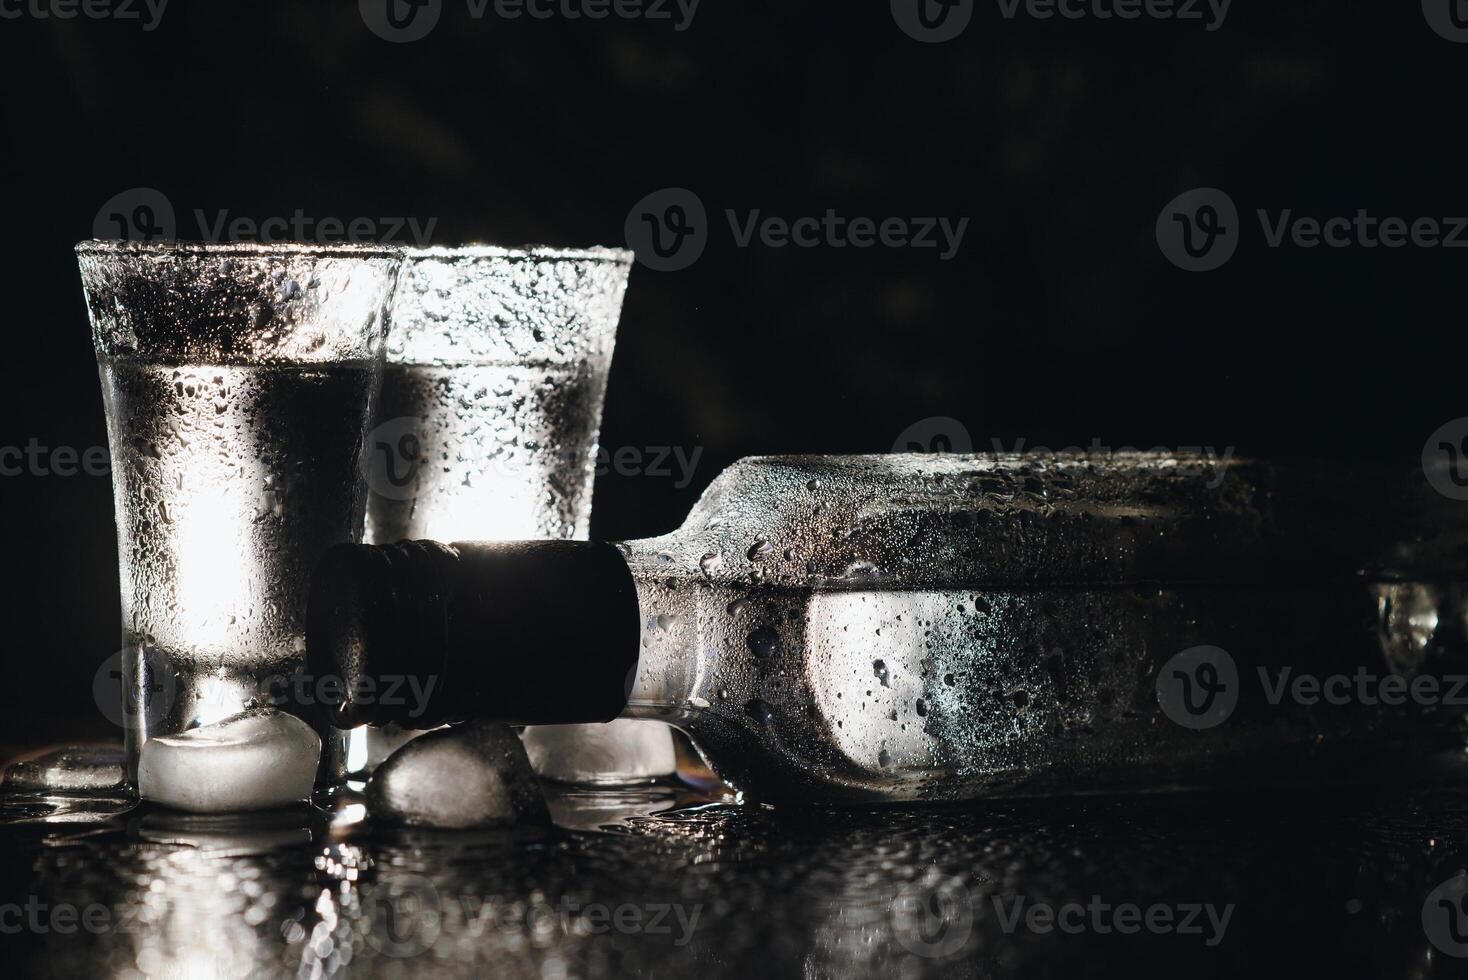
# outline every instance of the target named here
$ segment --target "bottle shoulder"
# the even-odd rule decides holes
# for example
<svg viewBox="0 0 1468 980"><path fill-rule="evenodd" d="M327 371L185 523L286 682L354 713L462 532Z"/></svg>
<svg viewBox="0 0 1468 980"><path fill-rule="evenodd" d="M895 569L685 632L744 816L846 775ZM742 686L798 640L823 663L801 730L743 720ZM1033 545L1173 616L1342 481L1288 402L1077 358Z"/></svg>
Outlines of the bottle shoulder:
<svg viewBox="0 0 1468 980"><path fill-rule="evenodd" d="M697 573L709 578L830 587L965 587L987 584L1051 585L1089 583L1254 581L1274 577L1342 580L1416 578L1452 572L1468 535L1421 478L1421 469L1387 462L1270 462L1209 454L1139 452L1094 454L923 454L753 457L738 461L715 478L677 532L641 543L652 571Z"/></svg>

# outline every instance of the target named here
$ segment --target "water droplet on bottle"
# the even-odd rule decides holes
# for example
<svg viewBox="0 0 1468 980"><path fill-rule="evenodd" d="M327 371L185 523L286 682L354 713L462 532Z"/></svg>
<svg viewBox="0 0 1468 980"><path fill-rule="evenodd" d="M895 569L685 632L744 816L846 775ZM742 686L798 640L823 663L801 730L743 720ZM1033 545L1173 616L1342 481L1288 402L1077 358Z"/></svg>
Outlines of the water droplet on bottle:
<svg viewBox="0 0 1468 980"><path fill-rule="evenodd" d="M879 659L873 662L873 671L874 675L879 681L883 687L890 687L888 668L884 661Z"/></svg>
<svg viewBox="0 0 1468 980"><path fill-rule="evenodd" d="M761 699L756 698L748 701L745 706L745 713L767 728L773 727L775 719L773 707Z"/></svg>
<svg viewBox="0 0 1468 980"><path fill-rule="evenodd" d="M731 615L740 615L749 610L751 603L746 599L740 598L732 601L726 606L727 612Z"/></svg>
<svg viewBox="0 0 1468 980"><path fill-rule="evenodd" d="M751 632L747 637L747 645L751 652L756 658L763 659L770 657L775 653L778 647L779 637L775 630L768 626L760 626Z"/></svg>
<svg viewBox="0 0 1468 980"><path fill-rule="evenodd" d="M774 546L769 542L767 538L762 535L755 539L755 541L747 551L747 558L751 561L759 560L772 551Z"/></svg>
<svg viewBox="0 0 1468 980"><path fill-rule="evenodd" d="M661 614L656 617L656 623L659 629L665 632L670 631L672 627L676 622L676 616L668 614Z"/></svg>
<svg viewBox="0 0 1468 980"><path fill-rule="evenodd" d="M883 768L889 767L892 761L890 753L886 749L882 749L879 753L878 758L879 766Z"/></svg>
<svg viewBox="0 0 1468 980"><path fill-rule="evenodd" d="M722 567L722 557L716 553L711 552L706 554L701 558L699 563L700 569L705 576L712 578L717 571Z"/></svg>
<svg viewBox="0 0 1468 980"><path fill-rule="evenodd" d="M920 717L926 717L927 713L927 705L924 699L919 698L915 702L915 708L916 714Z"/></svg>

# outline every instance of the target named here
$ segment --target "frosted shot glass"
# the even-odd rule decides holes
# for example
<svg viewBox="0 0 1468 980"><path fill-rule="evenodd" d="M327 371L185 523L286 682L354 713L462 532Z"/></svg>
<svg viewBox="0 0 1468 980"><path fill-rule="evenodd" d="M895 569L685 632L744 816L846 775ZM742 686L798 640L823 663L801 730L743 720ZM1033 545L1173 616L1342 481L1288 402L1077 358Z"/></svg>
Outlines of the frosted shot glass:
<svg viewBox="0 0 1468 980"><path fill-rule="evenodd" d="M76 248L98 361L108 425L119 554L123 635L121 679L127 772L136 785L140 752L147 739L184 732L270 701L272 683L296 674L304 661L304 613L309 577L320 553L334 544L360 540L365 514L363 452L381 376L387 306L401 266L402 251L394 247L228 244L153 244L89 241Z"/></svg>
<svg viewBox="0 0 1468 980"><path fill-rule="evenodd" d="M367 542L556 539L585 539L588 534L602 409L620 314L633 254L624 250L469 247L409 249L390 315L387 355L377 425L369 439ZM671 771L676 762L670 729L656 722L618 721L610 724L527 729L523 738L540 773L583 782L639 778L652 769ZM379 730L357 731L348 756L348 772L364 774L408 735Z"/></svg>

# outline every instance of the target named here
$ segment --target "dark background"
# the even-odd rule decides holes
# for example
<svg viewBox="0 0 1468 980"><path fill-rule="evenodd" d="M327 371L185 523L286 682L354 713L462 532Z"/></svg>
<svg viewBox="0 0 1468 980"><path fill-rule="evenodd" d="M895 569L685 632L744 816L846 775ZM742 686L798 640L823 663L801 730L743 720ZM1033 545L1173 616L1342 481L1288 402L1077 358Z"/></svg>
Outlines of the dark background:
<svg viewBox="0 0 1468 980"><path fill-rule="evenodd" d="M1263 455L1417 455L1432 429L1461 414L1463 251L1266 248L1253 210L1411 218L1466 215L1462 97L1468 50L1433 33L1417 3L1235 1L1220 31L1196 22L1004 20L994 0L982 0L962 38L921 45L899 30L887 4L705 0L685 32L666 21L470 18L463 0L446 0L438 28L418 43L390 44L368 32L355 3L171 3L156 31L112 20L0 19L6 301L0 445L105 445L101 398L71 244L89 236L102 203L127 188L157 187L177 208L180 237L197 237L192 213L438 218L438 242L622 244L629 208L654 190L680 185L698 193L713 220L708 251L684 271L634 270L605 415L603 445L704 447L693 485L679 490L671 477L607 475L597 482L595 534L616 539L669 530L723 465L745 454L795 451L885 452L908 426L935 415L961 420L978 449L1027 443L1226 447ZM90 708L92 672L118 645L116 555L106 477L0 477L7 520L0 745L18 745ZM931 250L736 247L724 209L780 216L969 217L961 253L946 263ZM1180 192L1211 184L1229 192L1245 219L1238 255L1215 273L1186 273L1166 262L1153 235L1159 211Z"/></svg>

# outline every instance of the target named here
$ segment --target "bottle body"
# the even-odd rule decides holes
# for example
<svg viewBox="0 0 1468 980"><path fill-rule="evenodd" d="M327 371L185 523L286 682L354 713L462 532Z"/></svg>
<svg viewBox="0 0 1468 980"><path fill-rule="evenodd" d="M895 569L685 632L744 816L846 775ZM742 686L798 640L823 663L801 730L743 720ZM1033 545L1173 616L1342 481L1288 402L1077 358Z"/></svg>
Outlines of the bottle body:
<svg viewBox="0 0 1468 980"><path fill-rule="evenodd" d="M1256 781L1270 767L1350 778L1397 770L1412 758L1460 743L1462 725L1449 704L1372 704L1371 690L1388 679L1443 674L1462 664L1463 591L1444 579L1451 556L1402 566L1399 550L1358 533L1352 562L1339 563L1261 503L1282 489L1242 467L1231 479L1214 464L1140 458L1103 472L1012 461L888 457L859 460L745 460L720 477L678 532L619 546L636 582L641 626L638 670L624 714L663 720L688 730L720 775L757 796L838 801L948 800L990 795L1143 789ZM1165 710L1173 688L1200 706L1207 690L1183 691L1200 668L1203 682L1224 672L1226 714ZM1364 676L1368 692L1308 703L1291 689L1300 680ZM1399 533L1384 513L1381 542ZM1337 539L1337 529L1320 526L1314 536Z"/></svg>
<svg viewBox="0 0 1468 980"><path fill-rule="evenodd" d="M391 584L346 605L332 598L356 573L344 567L322 594L310 652L341 650L340 661L418 644L411 661L448 675L452 697L436 718L486 717L513 723L564 723L621 717L659 720L686 730L719 774L754 798L844 803L959 800L994 795L1151 790L1280 779L1356 779L1395 775L1463 744L1462 710L1445 697L1452 672L1464 673L1465 591L1453 573L1465 541L1449 510L1389 477L1359 476L1347 487L1331 472L1144 454L1054 462L1018 457L797 457L742 460L717 478L676 533L622 544L419 545L436 565L402 564ZM1438 697L1381 698L1380 691L1423 677L1441 681ZM354 624L353 602L382 621L369 630ZM1368 499L1370 511L1342 507L1332 495ZM548 662L552 650L578 650L580 659ZM358 549L363 560L387 560L375 549Z"/></svg>

